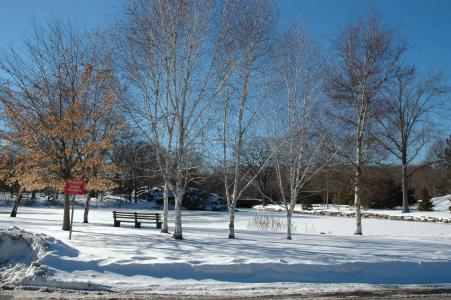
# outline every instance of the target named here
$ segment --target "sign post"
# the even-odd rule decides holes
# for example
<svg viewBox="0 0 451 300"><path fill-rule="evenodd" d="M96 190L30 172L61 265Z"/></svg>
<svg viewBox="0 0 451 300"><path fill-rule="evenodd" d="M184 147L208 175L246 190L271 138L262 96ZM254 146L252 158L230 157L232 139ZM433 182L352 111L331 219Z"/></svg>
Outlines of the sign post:
<svg viewBox="0 0 451 300"><path fill-rule="evenodd" d="M69 240L71 239L73 224L74 207L75 199L75 195L82 195L86 192L84 192L85 185L83 180L75 179L67 179L65 182L65 186L64 193L67 195L73 195L72 200L72 207L70 223L70 227Z"/></svg>
<svg viewBox="0 0 451 300"><path fill-rule="evenodd" d="M71 239L72 231L73 221L74 209L75 195L73 195L72 200L72 208L71 212L70 227L69 240Z"/></svg>

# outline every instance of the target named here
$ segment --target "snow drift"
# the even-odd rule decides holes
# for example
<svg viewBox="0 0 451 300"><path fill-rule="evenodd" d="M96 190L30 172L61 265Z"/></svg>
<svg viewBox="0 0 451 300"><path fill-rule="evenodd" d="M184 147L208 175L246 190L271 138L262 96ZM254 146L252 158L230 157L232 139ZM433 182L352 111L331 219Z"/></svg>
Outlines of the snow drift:
<svg viewBox="0 0 451 300"><path fill-rule="evenodd" d="M436 197L431 199L431 201L433 205L433 209L436 211L448 211L451 206L451 195L445 195L447 196L440 197Z"/></svg>
<svg viewBox="0 0 451 300"><path fill-rule="evenodd" d="M29 278L38 275L43 275L45 272L45 267L42 267L37 261L44 256L49 247L43 239L35 235L21 230L16 227L14 227L7 229L0 229L0 280L7 283L20 283Z"/></svg>
<svg viewBox="0 0 451 300"><path fill-rule="evenodd" d="M7 229L0 229L0 282L7 284L41 286L88 290L106 290L102 284L94 285L89 282L72 281L68 282L62 281L54 277L55 273L55 268L51 268L43 262L48 256L67 257L74 257L78 256L79 252L55 238L42 234L35 234L24 231L16 227L12 227Z"/></svg>

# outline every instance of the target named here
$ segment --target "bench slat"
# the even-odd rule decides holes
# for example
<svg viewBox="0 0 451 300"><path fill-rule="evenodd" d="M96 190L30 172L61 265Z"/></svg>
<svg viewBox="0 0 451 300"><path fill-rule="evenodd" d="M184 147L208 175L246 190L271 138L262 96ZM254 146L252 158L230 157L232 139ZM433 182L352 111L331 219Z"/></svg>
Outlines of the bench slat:
<svg viewBox="0 0 451 300"><path fill-rule="evenodd" d="M137 213L138 216L151 217L155 217L155 214L145 214ZM134 213L116 213L117 216L121 215L128 216L134 216Z"/></svg>
<svg viewBox="0 0 451 300"><path fill-rule="evenodd" d="M142 218L151 219L159 218L160 217L152 216L145 216L137 215L138 218ZM134 218L134 215L130 216L126 215L128 216L116 215L116 217L121 217L130 218L128 217Z"/></svg>

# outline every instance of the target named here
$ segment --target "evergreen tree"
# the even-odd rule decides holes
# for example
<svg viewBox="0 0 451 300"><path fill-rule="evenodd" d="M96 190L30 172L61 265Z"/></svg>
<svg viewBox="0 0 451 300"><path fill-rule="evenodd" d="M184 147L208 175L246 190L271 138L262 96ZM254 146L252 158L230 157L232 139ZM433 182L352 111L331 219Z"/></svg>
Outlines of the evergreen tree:
<svg viewBox="0 0 451 300"><path fill-rule="evenodd" d="M433 205L431 201L431 196L430 198L429 192L427 188L424 188L422 191L421 196L421 200L419 200L417 206L418 210L423 211L432 211L433 209Z"/></svg>
<svg viewBox="0 0 451 300"><path fill-rule="evenodd" d="M444 190L450 193L451 193L451 134L450 137L446 139L445 147L446 147L441 156L442 167L444 168L446 177L444 185Z"/></svg>

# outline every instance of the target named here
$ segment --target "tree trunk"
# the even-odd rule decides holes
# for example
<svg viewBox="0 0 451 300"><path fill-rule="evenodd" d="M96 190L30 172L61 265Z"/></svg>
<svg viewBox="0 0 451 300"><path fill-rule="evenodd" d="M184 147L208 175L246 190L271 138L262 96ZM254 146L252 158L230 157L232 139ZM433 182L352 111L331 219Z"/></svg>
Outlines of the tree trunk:
<svg viewBox="0 0 451 300"><path fill-rule="evenodd" d="M361 182L362 160L362 147L363 141L364 127L366 115L365 111L366 109L364 105L361 109L358 120L357 133L356 148L355 167L354 190L354 198L355 214L356 226L354 234L357 235L362 235L361 205L361 199L360 195L361 189Z"/></svg>
<svg viewBox="0 0 451 300"><path fill-rule="evenodd" d="M161 233L169 233L168 230L168 207L169 203L168 194L168 186L166 182L164 187L163 202L163 222L161 230Z"/></svg>
<svg viewBox="0 0 451 300"><path fill-rule="evenodd" d="M361 209L360 188L361 182L361 143L359 138L358 143L356 149L356 163L354 183L354 200L355 214L356 226L354 234L357 235L362 235L361 211Z"/></svg>
<svg viewBox="0 0 451 300"><path fill-rule="evenodd" d="M229 206L229 239L235 239L234 223L235 217L235 209L233 205L231 206Z"/></svg>
<svg viewBox="0 0 451 300"><path fill-rule="evenodd" d="M34 190L32 191L31 200L35 200L36 198L36 191Z"/></svg>
<svg viewBox="0 0 451 300"><path fill-rule="evenodd" d="M94 195L90 192L89 191L85 204L84 216L83 223L89 223L88 220L89 211L90 207L90 203L91 197Z"/></svg>
<svg viewBox="0 0 451 300"><path fill-rule="evenodd" d="M355 210L355 214L356 226L354 234L357 235L362 235L361 213L361 204L360 193L361 167L357 165L355 172L355 184L354 189L355 197L354 202Z"/></svg>
<svg viewBox="0 0 451 300"><path fill-rule="evenodd" d="M292 217L292 212L290 208L287 213L287 229L286 238L287 240L291 240L292 238L292 223L291 225Z"/></svg>
<svg viewBox="0 0 451 300"><path fill-rule="evenodd" d="M139 202L137 200L137 186L136 179L135 177L133 182L134 182L133 186L134 184L134 201L135 203Z"/></svg>
<svg viewBox="0 0 451 300"><path fill-rule="evenodd" d="M402 213L409 213L408 193L408 184L407 179L408 181L407 174L407 164L406 159L403 159L402 164Z"/></svg>
<svg viewBox="0 0 451 300"><path fill-rule="evenodd" d="M174 194L175 202L175 220L174 233L172 237L173 238L179 240L183 239L182 230L182 224L181 207L183 196L183 192L181 192L180 188L176 188L176 193L172 193Z"/></svg>
<svg viewBox="0 0 451 300"><path fill-rule="evenodd" d="M69 195L65 194L64 197L64 210L63 223L62 230L69 231L70 229L70 202Z"/></svg>
<svg viewBox="0 0 451 300"><path fill-rule="evenodd" d="M19 188L13 207L12 211L11 212L10 217L16 217L18 208L19 206L23 191L22 188Z"/></svg>
<svg viewBox="0 0 451 300"><path fill-rule="evenodd" d="M329 181L327 176L326 187L326 207L329 208Z"/></svg>

